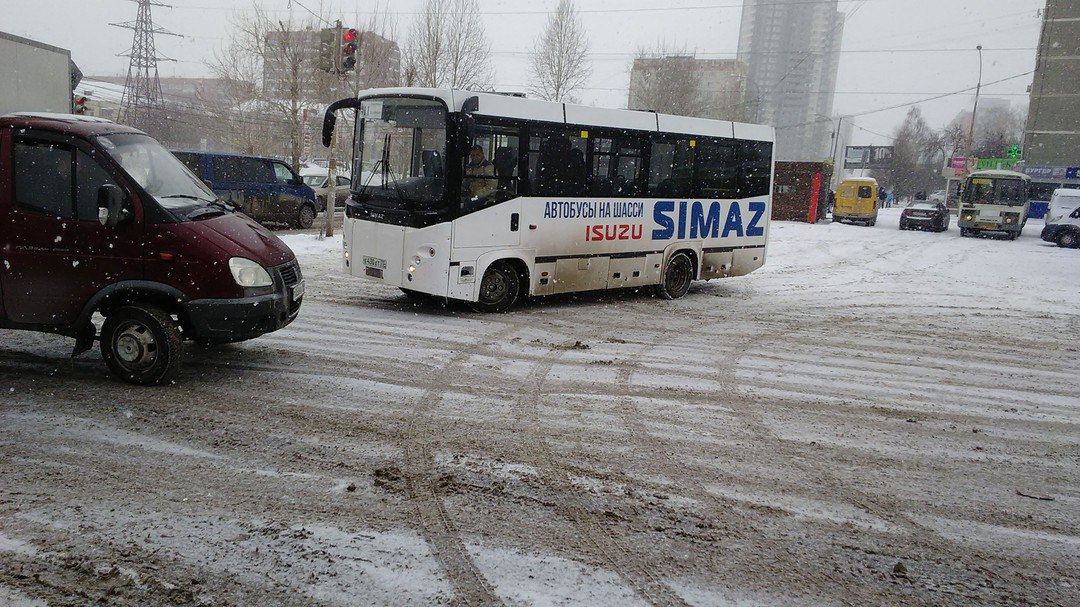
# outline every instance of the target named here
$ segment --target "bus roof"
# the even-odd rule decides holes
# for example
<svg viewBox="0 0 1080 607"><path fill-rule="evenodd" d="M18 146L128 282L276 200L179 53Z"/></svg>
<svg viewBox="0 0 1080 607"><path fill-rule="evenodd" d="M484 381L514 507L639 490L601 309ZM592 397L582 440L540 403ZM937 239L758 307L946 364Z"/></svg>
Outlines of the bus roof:
<svg viewBox="0 0 1080 607"><path fill-rule="evenodd" d="M773 127L746 123L679 116L647 111L602 108L530 99L516 96L452 89L410 88L382 88L362 91L358 98L386 96L413 97L424 97L442 100L452 112L461 112L467 99L476 97L477 109L471 113L478 115L521 119L580 126L605 127L645 131L719 137L771 142L776 139Z"/></svg>
<svg viewBox="0 0 1080 607"><path fill-rule="evenodd" d="M841 179L841 182L866 182L871 183L871 181L874 185L878 185L876 179L871 177L848 177Z"/></svg>
<svg viewBox="0 0 1080 607"><path fill-rule="evenodd" d="M990 170L981 170L975 171L969 174L970 178L976 177L993 178L1003 178L1020 179L1030 181L1030 177L1022 173L1006 170L999 170L994 169Z"/></svg>

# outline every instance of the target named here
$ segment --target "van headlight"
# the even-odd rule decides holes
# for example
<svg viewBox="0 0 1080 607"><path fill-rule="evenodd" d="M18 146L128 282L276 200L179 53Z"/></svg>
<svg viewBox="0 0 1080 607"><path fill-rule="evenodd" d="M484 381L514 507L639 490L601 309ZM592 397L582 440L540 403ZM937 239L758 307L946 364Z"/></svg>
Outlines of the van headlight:
<svg viewBox="0 0 1080 607"><path fill-rule="evenodd" d="M249 259L238 257L233 257L229 259L229 267L234 279L238 285L247 288L272 286L273 282L268 272L259 264Z"/></svg>

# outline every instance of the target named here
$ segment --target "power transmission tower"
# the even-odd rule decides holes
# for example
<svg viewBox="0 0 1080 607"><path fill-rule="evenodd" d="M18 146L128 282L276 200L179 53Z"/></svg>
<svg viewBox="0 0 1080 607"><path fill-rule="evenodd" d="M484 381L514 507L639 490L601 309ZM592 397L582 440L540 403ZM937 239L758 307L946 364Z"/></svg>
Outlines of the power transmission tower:
<svg viewBox="0 0 1080 607"><path fill-rule="evenodd" d="M168 139L168 123L157 66L158 61L174 61L165 57L159 57L156 52L154 34L181 36L153 26L150 6L172 7L150 0L130 0L138 4L138 13L135 22L112 23L113 26L134 30L133 45L127 52L119 55L129 57L130 62L118 117L118 121L146 132L160 139Z"/></svg>

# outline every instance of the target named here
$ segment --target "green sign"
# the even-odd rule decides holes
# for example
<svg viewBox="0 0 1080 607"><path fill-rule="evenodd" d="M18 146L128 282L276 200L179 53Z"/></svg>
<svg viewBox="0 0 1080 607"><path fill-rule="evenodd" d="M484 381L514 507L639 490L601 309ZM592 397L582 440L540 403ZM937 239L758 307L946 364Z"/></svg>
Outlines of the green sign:
<svg viewBox="0 0 1080 607"><path fill-rule="evenodd" d="M1019 145L1011 145L1007 151L1007 156L1011 159L1019 159L1021 155L1021 149Z"/></svg>
<svg viewBox="0 0 1080 607"><path fill-rule="evenodd" d="M976 170L995 169L1011 169L1015 166L1019 159L1015 158L979 158L976 162Z"/></svg>

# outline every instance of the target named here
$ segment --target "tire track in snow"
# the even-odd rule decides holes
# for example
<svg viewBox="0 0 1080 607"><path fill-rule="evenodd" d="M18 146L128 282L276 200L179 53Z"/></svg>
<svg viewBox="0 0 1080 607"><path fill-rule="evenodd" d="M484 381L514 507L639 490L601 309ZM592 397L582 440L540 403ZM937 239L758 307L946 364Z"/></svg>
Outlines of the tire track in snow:
<svg viewBox="0 0 1080 607"><path fill-rule="evenodd" d="M435 479L435 462L429 446L434 440L434 433L439 426L436 422L433 411L456 372L475 352L468 346L462 346L433 377L428 390L413 403L413 413L408 422L404 444L404 466L401 471L409 498L414 505L420 528L447 576L456 594L455 604L475 606L503 605L492 585L482 574L466 547L459 531L446 507L446 503L437 491ZM511 335L527 323L520 321L508 323L486 340L497 342Z"/></svg>
<svg viewBox="0 0 1080 607"><path fill-rule="evenodd" d="M582 538L581 548L600 559L628 585L636 595L656 607L690 607L687 603L657 575L652 572L657 564L640 558L603 528L597 519L581 502L578 489L572 484L570 473L559 463L548 442L538 410L545 395L542 387L546 378L565 350L561 348L549 346L547 354L539 359L524 381L526 391L515 399L515 418L524 426L522 435L527 436L532 449L523 452L533 455L530 462L540 473L540 480L561 498L553 506L555 511L571 522Z"/></svg>

